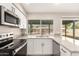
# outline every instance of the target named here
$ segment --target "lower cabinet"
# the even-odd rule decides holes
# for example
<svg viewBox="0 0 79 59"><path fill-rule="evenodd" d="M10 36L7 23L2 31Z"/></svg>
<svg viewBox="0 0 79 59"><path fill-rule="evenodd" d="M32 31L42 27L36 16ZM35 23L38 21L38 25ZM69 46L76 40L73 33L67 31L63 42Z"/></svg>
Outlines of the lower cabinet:
<svg viewBox="0 0 79 59"><path fill-rule="evenodd" d="M34 53L34 39L28 39L27 42L27 55L33 55Z"/></svg>
<svg viewBox="0 0 79 59"><path fill-rule="evenodd" d="M39 56L44 55L45 57L45 55L49 56L53 54L53 50L52 43L53 43L52 39L42 39L44 38L40 39L41 38L37 39L28 39L27 42L27 55L36 55L34 56L38 55Z"/></svg>
<svg viewBox="0 0 79 59"><path fill-rule="evenodd" d="M63 56L79 56L79 52L70 52L69 50L62 46L60 46L60 55Z"/></svg>
<svg viewBox="0 0 79 59"><path fill-rule="evenodd" d="M55 56L79 56L79 53L77 52L73 53L71 52L67 49L65 49L67 48L63 46L59 44L59 43L52 39L45 39L41 38L43 39L39 38L37 39L28 39L27 42L27 55L33 56L37 56L35 55L40 56L44 56L42 55L47 56L52 56L50 55Z"/></svg>

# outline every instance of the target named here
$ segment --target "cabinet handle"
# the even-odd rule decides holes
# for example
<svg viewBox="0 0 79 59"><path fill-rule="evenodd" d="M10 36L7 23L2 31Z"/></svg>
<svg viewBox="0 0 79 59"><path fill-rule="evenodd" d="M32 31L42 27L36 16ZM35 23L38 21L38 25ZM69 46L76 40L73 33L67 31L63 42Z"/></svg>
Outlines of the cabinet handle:
<svg viewBox="0 0 79 59"><path fill-rule="evenodd" d="M62 49L61 49L65 54L66 52L66 51Z"/></svg>

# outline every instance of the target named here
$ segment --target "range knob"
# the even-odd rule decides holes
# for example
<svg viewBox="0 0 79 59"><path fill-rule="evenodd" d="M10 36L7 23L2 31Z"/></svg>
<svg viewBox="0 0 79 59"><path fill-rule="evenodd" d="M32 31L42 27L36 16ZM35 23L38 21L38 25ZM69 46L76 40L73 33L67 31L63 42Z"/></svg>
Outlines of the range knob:
<svg viewBox="0 0 79 59"><path fill-rule="evenodd" d="M9 34L12 35L14 34Z"/></svg>
<svg viewBox="0 0 79 59"><path fill-rule="evenodd" d="M6 35L2 35L3 39L5 36Z"/></svg>
<svg viewBox="0 0 79 59"><path fill-rule="evenodd" d="M6 37L8 37L8 34L6 34Z"/></svg>

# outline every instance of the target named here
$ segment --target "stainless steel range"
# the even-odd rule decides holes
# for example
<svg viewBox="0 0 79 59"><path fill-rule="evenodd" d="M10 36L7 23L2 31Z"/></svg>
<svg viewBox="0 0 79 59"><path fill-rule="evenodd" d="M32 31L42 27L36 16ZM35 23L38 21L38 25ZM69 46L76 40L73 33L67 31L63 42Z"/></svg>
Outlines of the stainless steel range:
<svg viewBox="0 0 79 59"><path fill-rule="evenodd" d="M13 47L14 44L13 39L13 33L3 33L5 34L0 34L0 49L5 49L8 48L6 49Z"/></svg>
<svg viewBox="0 0 79 59"><path fill-rule="evenodd" d="M5 34L0 34L0 56L15 56L13 55L18 56L25 56L26 54L26 46L27 48L26 40L24 39L13 39L13 33L3 33Z"/></svg>

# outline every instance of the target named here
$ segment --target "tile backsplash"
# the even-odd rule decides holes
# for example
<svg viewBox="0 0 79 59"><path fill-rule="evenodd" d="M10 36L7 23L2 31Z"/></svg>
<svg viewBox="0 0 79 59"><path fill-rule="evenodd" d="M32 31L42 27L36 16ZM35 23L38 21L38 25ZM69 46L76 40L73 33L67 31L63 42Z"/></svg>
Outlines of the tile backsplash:
<svg viewBox="0 0 79 59"><path fill-rule="evenodd" d="M13 32L14 36L14 38L15 38L21 35L21 30L18 28L11 27L5 26L0 26L0 33L8 33Z"/></svg>

